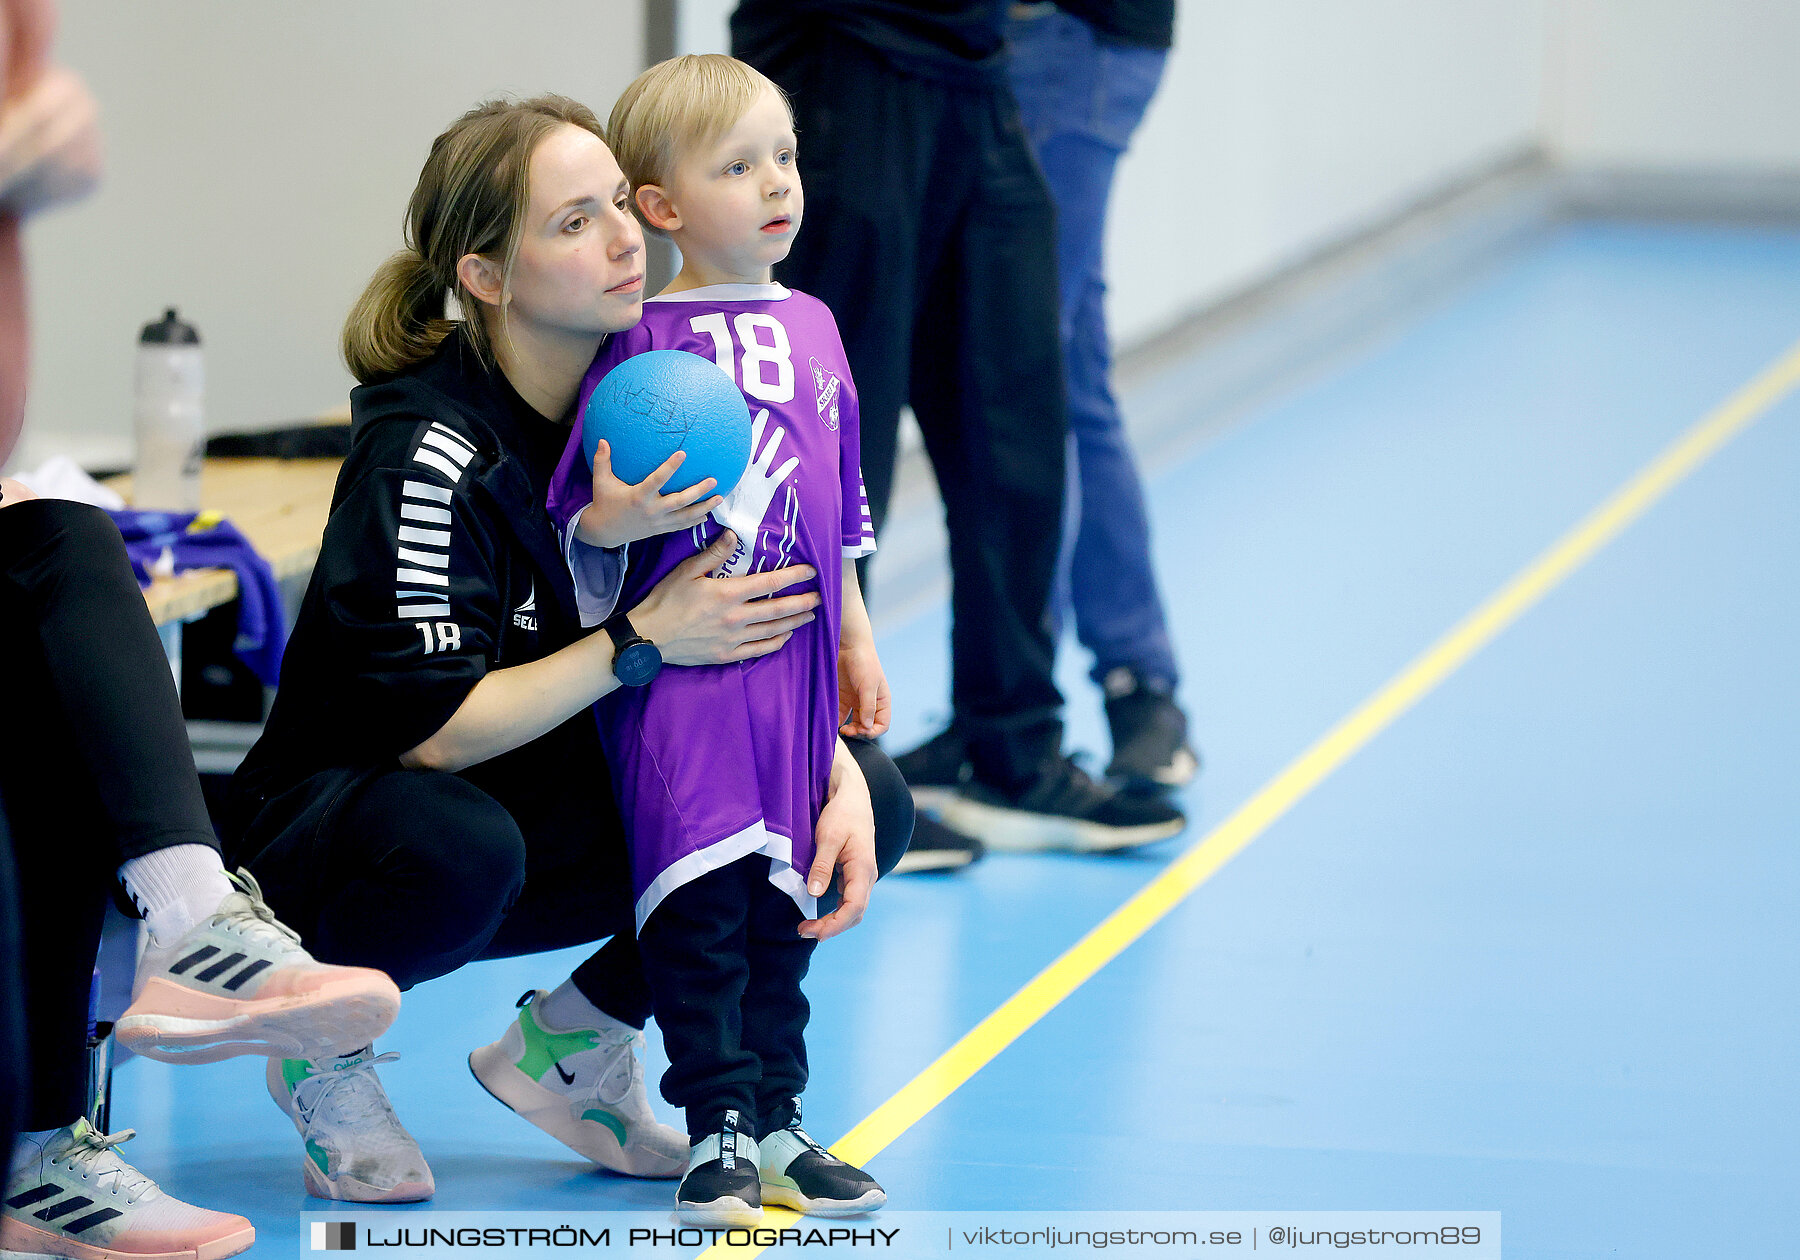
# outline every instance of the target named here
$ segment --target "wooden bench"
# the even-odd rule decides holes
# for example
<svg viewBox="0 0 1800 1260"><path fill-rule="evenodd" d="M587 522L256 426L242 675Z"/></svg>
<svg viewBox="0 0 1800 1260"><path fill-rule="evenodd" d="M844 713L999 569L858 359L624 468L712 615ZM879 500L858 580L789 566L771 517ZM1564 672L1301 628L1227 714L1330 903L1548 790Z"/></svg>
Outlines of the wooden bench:
<svg viewBox="0 0 1800 1260"><path fill-rule="evenodd" d="M335 459L249 459L208 459L203 467L201 503L205 509L217 511L235 524L270 563L278 581L307 573L317 558L340 461ZM235 574L224 569L201 569L157 579L145 591L146 600L158 628L178 627L237 597ZM131 477L123 474L106 483L130 500Z"/></svg>

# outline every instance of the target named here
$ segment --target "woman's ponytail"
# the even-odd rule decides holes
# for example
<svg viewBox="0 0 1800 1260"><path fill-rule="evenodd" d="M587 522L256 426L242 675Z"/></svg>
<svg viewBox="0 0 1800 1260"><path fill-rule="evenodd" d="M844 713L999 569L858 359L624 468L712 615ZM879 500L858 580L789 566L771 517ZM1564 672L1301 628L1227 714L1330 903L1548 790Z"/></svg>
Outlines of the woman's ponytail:
<svg viewBox="0 0 1800 1260"><path fill-rule="evenodd" d="M411 247L394 254L381 265L350 312L342 333L342 353L351 374L362 383L394 374L427 359L455 326L444 314L448 286L438 278L429 262Z"/></svg>

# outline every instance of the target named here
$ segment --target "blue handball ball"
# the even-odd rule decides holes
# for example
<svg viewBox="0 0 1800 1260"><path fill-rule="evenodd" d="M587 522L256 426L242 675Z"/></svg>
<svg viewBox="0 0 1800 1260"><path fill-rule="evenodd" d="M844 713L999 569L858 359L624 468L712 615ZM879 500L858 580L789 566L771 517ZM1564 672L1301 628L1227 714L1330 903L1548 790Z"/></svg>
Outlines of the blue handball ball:
<svg viewBox="0 0 1800 1260"><path fill-rule="evenodd" d="M598 440L609 442L613 474L626 483L637 485L677 450L685 450L688 456L662 490L665 494L687 489L708 477L717 478L716 494L727 495L739 481L750 459L751 423L745 398L732 381L711 361L683 350L653 350L626 359L606 374L591 396L582 417L584 453L591 470Z"/></svg>

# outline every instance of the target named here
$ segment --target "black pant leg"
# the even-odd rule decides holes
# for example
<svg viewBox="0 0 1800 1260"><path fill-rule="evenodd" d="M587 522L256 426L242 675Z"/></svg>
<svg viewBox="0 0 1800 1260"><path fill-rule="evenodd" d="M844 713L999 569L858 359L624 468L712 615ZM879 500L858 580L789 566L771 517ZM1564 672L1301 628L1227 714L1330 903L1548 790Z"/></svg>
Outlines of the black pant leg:
<svg viewBox="0 0 1800 1260"><path fill-rule="evenodd" d="M114 525L99 509L66 501L38 499L0 509L0 660L7 662L11 702L31 719L0 759L0 786L11 834L19 909L17 953L31 1090L20 1123L35 1130L67 1124L83 1113L86 1097L85 1040L88 1002L105 907L121 861L180 843L218 846L203 802L168 662Z"/></svg>
<svg viewBox="0 0 1800 1260"><path fill-rule="evenodd" d="M757 1057L761 1074L757 1084L757 1135L760 1139L792 1119L791 1101L805 1090L809 1074L805 1035L811 1010L802 986L818 942L797 935L801 914L792 899L764 879L753 880L749 889L750 913L746 936L749 976L742 1002L742 1035L744 1047Z"/></svg>
<svg viewBox="0 0 1800 1260"><path fill-rule="evenodd" d="M428 771L336 769L322 772L281 793L262 795L243 784L242 824L230 851L256 875L271 906L322 961L382 968L403 988L449 973L473 959L521 956L612 938L575 972L576 985L596 1006L619 1020L642 1027L651 1007L636 948L629 862L621 824L608 791L560 792L554 767L546 769L542 793L527 807L509 808L463 776Z"/></svg>
<svg viewBox="0 0 1800 1260"><path fill-rule="evenodd" d="M912 837L915 818L914 802L907 784L892 760L878 744L868 738L845 736L844 740L863 774L870 793L875 823L875 843L878 874L885 875L891 871L905 853ZM828 912L828 907L821 907L821 913Z"/></svg>
<svg viewBox="0 0 1800 1260"><path fill-rule="evenodd" d="M24 975L20 950L16 880L4 803L0 798L0 1159L10 1160L29 1086L23 998Z"/></svg>
<svg viewBox="0 0 1800 1260"><path fill-rule="evenodd" d="M47 826L42 814L23 819L9 804L9 816L16 826L14 859L17 871L19 952L29 1088L19 1127L36 1131L69 1124L85 1112L87 1093L86 1031L89 1003L105 908L117 872L103 830Z"/></svg>
<svg viewBox="0 0 1800 1260"><path fill-rule="evenodd" d="M575 986L593 1005L617 1020L641 1028L652 1013L651 997L637 943L629 861L620 826L610 815L591 847L571 851L564 861L528 869L524 890L480 957L493 958L533 954L601 940L606 942L573 971Z"/></svg>
<svg viewBox="0 0 1800 1260"><path fill-rule="evenodd" d="M809 213L789 258L776 269L777 278L825 301L838 320L861 402L863 470L876 529L881 530L889 503L899 410L909 400L917 414L945 502L953 580L952 702L958 724L970 733L978 777L1005 787L1031 778L1044 758L1061 747L1060 694L1054 684L1049 604L1062 521L1066 418L1058 319L1053 207L1006 88L953 87L901 73L859 41L823 31L791 40L777 59L757 65L789 93L799 130Z"/></svg>
<svg viewBox="0 0 1800 1260"><path fill-rule="evenodd" d="M652 1012L653 1005L641 955L633 928L629 925L617 932L596 952L575 969L571 977L577 990L600 1010L613 1018L642 1030Z"/></svg>
<svg viewBox="0 0 1800 1260"><path fill-rule="evenodd" d="M956 141L942 146L939 176L944 187L961 190L950 239L920 307L913 345L911 398L945 504L952 574L952 701L956 724L966 733L977 779L1005 788L1028 782L1061 745L1061 696L1053 680L1055 646L1049 612L1063 515L1067 422L1058 322L1053 204L1026 142L1009 90L960 90L950 123Z"/></svg>
<svg viewBox="0 0 1800 1260"><path fill-rule="evenodd" d="M525 841L514 818L492 797L453 773L399 768L360 775L328 771L267 802L239 845L276 916L300 933L308 949L322 962L380 968L403 989L448 973L483 954L518 897L525 877Z"/></svg>
<svg viewBox="0 0 1800 1260"><path fill-rule="evenodd" d="M747 1128L754 1123L761 1068L756 1055L744 1044L742 1010L749 979L748 938L751 881L768 870L768 858L755 854L698 877L669 892L650 914L639 935L639 944L670 1066L662 1080L662 1095L672 1105L684 1109L690 1141L719 1130L725 1110L737 1109Z"/></svg>
<svg viewBox="0 0 1800 1260"><path fill-rule="evenodd" d="M807 206L804 224L787 259L775 267L775 279L824 301L836 320L856 386L859 405L861 466L877 535L884 526L891 495L900 411L907 404L913 325L922 280L943 236L936 213L927 213L943 102L932 86L898 73L865 45L827 30L796 39L778 59L756 64L788 94L795 115Z"/></svg>
<svg viewBox="0 0 1800 1260"><path fill-rule="evenodd" d="M114 524L100 509L62 500L36 500L0 509L0 615L10 624L3 644L20 682L41 671L42 690L61 717L66 746L45 746L45 739L21 740L10 761L35 753L60 792L94 800L106 821L117 862L183 842L218 847L199 784L169 663Z"/></svg>

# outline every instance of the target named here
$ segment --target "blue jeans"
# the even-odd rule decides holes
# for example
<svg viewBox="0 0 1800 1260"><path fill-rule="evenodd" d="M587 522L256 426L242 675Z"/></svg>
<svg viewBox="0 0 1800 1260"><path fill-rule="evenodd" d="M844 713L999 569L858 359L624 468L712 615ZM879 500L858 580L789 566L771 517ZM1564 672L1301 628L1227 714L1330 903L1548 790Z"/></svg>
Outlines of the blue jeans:
<svg viewBox="0 0 1800 1260"><path fill-rule="evenodd" d="M1025 129L1056 203L1060 309L1070 429L1069 482L1063 544L1052 607L1058 625L1072 612L1078 639L1094 656L1092 675L1097 682L1115 667L1127 666L1173 686L1179 673L1149 555L1149 531L1142 486L1110 385L1110 349L1104 314L1103 239L1107 204L1115 168L1158 85L1166 56L1161 50L1103 42L1088 23L1055 8L1009 21L1010 75Z"/></svg>

